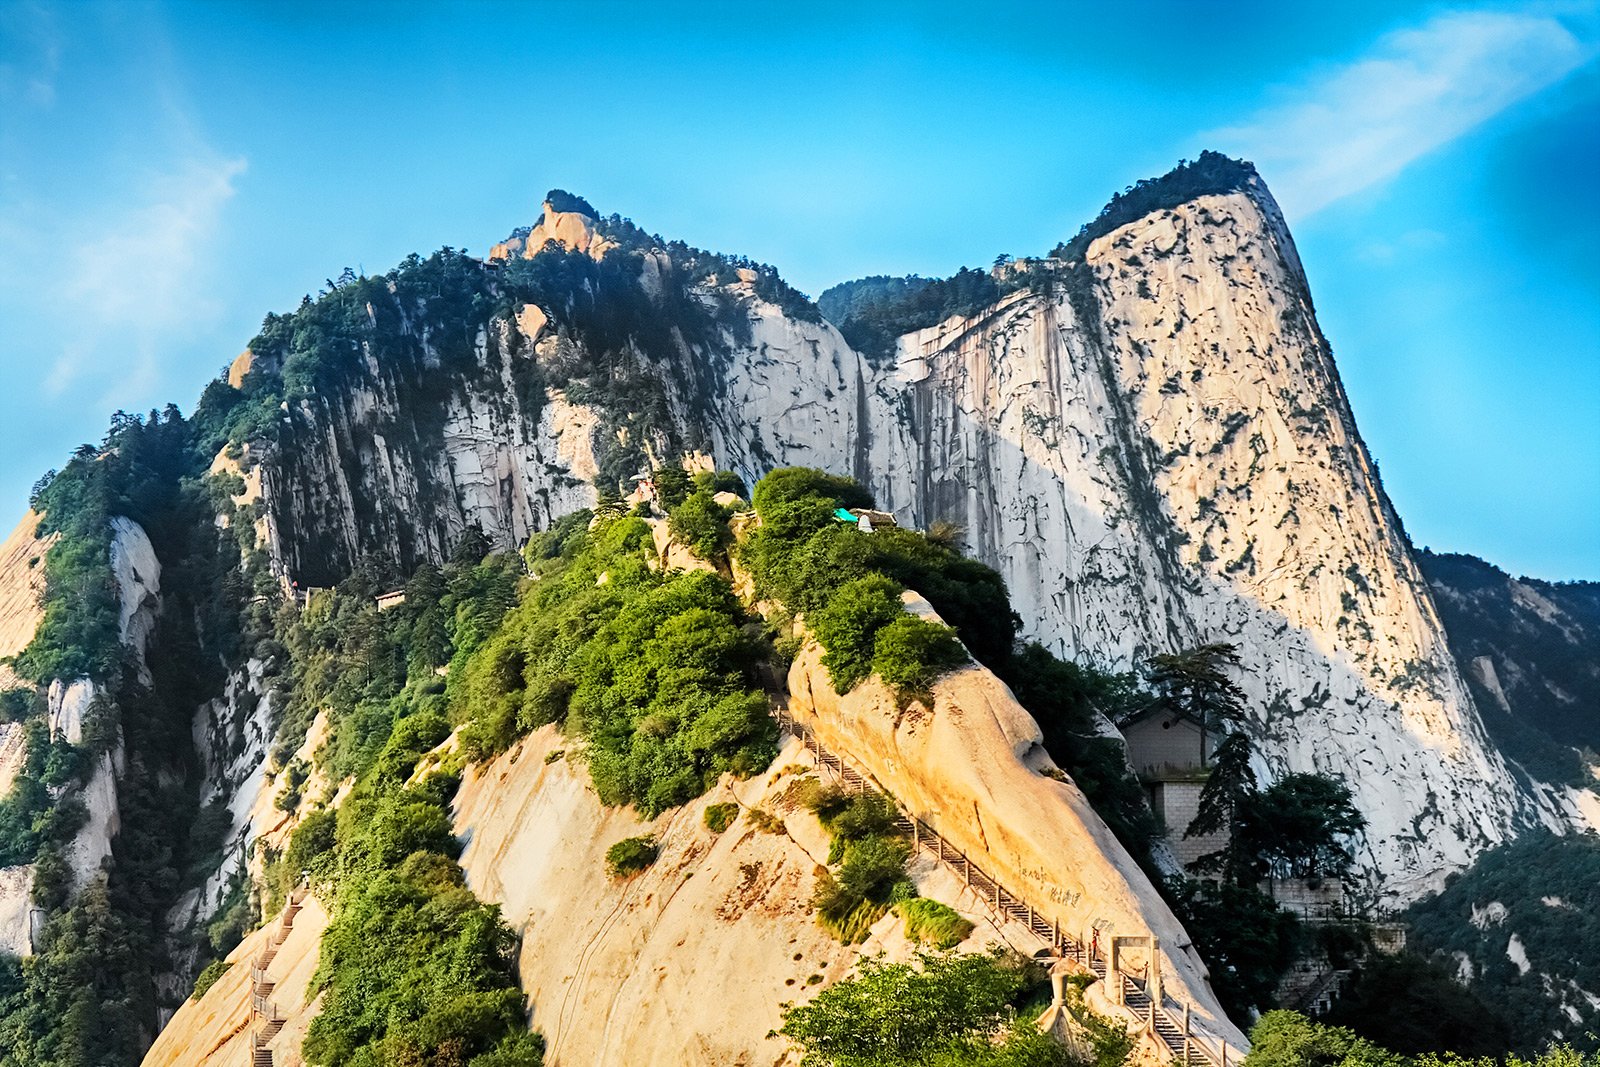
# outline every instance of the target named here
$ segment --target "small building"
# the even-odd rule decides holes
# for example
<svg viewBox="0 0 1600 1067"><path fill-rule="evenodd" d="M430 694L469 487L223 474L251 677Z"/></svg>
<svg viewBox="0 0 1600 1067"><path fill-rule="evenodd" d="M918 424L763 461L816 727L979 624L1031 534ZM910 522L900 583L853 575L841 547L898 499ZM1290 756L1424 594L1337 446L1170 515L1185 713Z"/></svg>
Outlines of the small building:
<svg viewBox="0 0 1600 1067"><path fill-rule="evenodd" d="M377 608L380 612L389 610L405 603L406 594L403 588L378 594L375 598Z"/></svg>
<svg viewBox="0 0 1600 1067"><path fill-rule="evenodd" d="M896 528L898 524L893 514L871 509L838 507L834 514L835 520L846 523L854 523L863 533L871 533L876 529Z"/></svg>
<svg viewBox="0 0 1600 1067"><path fill-rule="evenodd" d="M1167 840L1176 858L1186 866L1226 844L1226 832L1185 838L1183 834L1198 813L1200 798L1210 774L1210 760L1221 738L1192 716L1176 714L1157 703L1129 715L1117 724L1124 737L1129 759L1153 810L1166 826Z"/></svg>

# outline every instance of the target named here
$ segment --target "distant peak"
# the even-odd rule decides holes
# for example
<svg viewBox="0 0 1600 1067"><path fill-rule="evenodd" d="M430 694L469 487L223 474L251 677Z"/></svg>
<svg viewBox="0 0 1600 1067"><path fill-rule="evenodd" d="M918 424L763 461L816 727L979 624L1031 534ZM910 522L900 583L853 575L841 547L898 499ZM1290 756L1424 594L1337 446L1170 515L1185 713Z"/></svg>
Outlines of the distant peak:
<svg viewBox="0 0 1600 1067"><path fill-rule="evenodd" d="M601 217L584 198L560 189L552 189L545 195L542 214L534 227L516 229L507 240L492 247L488 257L491 261L509 259L515 257L532 258L548 243L553 242L568 250L585 253L598 260L617 244L600 233L596 225Z"/></svg>
<svg viewBox="0 0 1600 1067"><path fill-rule="evenodd" d="M1057 247L1053 255L1057 258L1078 258L1095 239L1153 212L1173 208L1202 196L1246 192L1255 195L1265 194L1265 186L1252 163L1206 149L1194 161L1182 160L1170 171L1158 177L1140 180L1112 197L1095 219L1084 226L1072 240Z"/></svg>
<svg viewBox="0 0 1600 1067"><path fill-rule="evenodd" d="M588 201L581 197L561 189L551 189L544 197L544 209L550 212L577 213L597 222L600 216Z"/></svg>

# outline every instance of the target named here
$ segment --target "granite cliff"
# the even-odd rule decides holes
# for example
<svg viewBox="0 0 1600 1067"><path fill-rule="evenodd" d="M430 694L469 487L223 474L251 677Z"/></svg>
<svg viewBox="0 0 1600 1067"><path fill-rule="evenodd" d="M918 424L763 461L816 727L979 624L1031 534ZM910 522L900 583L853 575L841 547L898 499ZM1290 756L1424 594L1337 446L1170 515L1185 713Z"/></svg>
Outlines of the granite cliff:
<svg viewBox="0 0 1600 1067"><path fill-rule="evenodd" d="M325 586L349 585L336 603L364 605L429 565L521 547L574 512L612 503L655 467L735 471L749 486L775 467L804 466L851 476L906 527L943 530L1003 577L1024 634L1067 660L1126 671L1153 654L1219 641L1239 646L1259 776L1315 771L1345 778L1366 821L1355 866L1364 903L1408 904L1519 834L1598 827L1593 589L1543 585L1413 549L1358 432L1286 223L1252 167L1212 156L1128 191L1052 255L897 288L881 278L839 288L833 321L765 266L664 240L563 193L481 260L449 248L375 278L347 274L291 314L272 316L183 424L174 411L147 424L183 437L184 471L159 484L194 510L153 513L147 537L124 486L104 516L117 654L131 653L129 701L153 685L190 736L143 742L175 750L146 777L204 809L189 842L157 841L146 810L137 841L163 852L154 974L161 1024L183 999L206 941L285 889L270 871L314 809L336 807L361 786L328 749L353 746L302 698L332 667L289 641ZM515 971L556 1062L611 1063L623 1032L644 1062L780 1062L785 1052L764 1035L784 997L838 981L863 953L824 937L806 909L829 847L813 819L797 813L785 776L815 770L793 740L765 775L725 777L703 798L652 817L599 802L547 726L468 767L452 813L464 886L498 907L521 938ZM841 696L828 685L816 645L802 645L781 691L785 708L918 815L1067 924L1160 936L1173 991L1206 1033L1242 1048L1185 930L1079 790L1041 749L1039 728L994 675L975 663L946 677L916 717L874 682ZM118 784L128 773L116 734L72 790L89 812L66 852L70 898L103 868L117 871ZM42 624L49 595L36 562L53 548L33 513L0 549L0 655L21 654ZM237 968L174 1018L208 1040L168 1030L151 1062L196 1063L241 1044L249 990ZM77 744L102 685L70 670L34 680L50 735ZM0 949L22 956L37 948L33 864L0 870ZM977 937L1031 947L940 865L917 861L910 877L978 922ZM661 862L636 880L594 889L607 844L644 824L661 846ZM781 815L779 832L711 834L700 817L714 799ZM0 721L0 788L30 758L20 725ZM709 568L656 526L656 564ZM912 946L885 918L865 945L906 959ZM115 435L78 472L133 454L140 435ZM291 969L302 987L320 950L301 934ZM193 517L227 549L196 563ZM203 648L205 690L171 683ZM162 638L162 600L180 605L184 624ZM430 697L460 664L428 666ZM372 626L349 611L327 630ZM727 1005L755 1024L724 1026ZM307 996L296 1027L321 1009ZM0 666L0 691L20 682Z"/></svg>
<svg viewBox="0 0 1600 1067"><path fill-rule="evenodd" d="M383 351L364 343L347 386L286 402L276 443L260 449L260 488L273 556L287 579L321 585L359 556L387 559L402 573L421 559L443 559L469 525L508 547L564 511L593 502L595 472L628 473L692 452L752 480L776 465L804 465L853 474L907 524L959 523L972 553L1004 574L1029 636L1066 655L1125 669L1147 654L1206 641L1231 640L1243 647L1264 774L1316 769L1349 777L1370 825L1360 856L1370 897L1411 900L1486 848L1532 826L1560 828L1584 822L1582 780L1546 785L1513 769L1488 737L1414 554L1357 431L1290 235L1270 194L1249 168L1232 168L1210 184L1156 183L1146 212L1122 205L1056 257L1011 265L1010 284L993 304L899 337L888 356L856 352L834 325L763 289L754 269L686 269L684 254L622 222L548 207L532 232L495 247L480 286L507 290L506 263L537 261L537 251L611 263L612 288L585 293L595 308L643 299L665 314L669 289L700 305L735 306L738 322L707 331L675 325L661 345L601 338L571 301L506 299L507 313L476 327L453 323L471 343L453 365L432 351L437 327L407 322L402 343ZM276 352L256 373L278 374L293 353Z"/></svg>

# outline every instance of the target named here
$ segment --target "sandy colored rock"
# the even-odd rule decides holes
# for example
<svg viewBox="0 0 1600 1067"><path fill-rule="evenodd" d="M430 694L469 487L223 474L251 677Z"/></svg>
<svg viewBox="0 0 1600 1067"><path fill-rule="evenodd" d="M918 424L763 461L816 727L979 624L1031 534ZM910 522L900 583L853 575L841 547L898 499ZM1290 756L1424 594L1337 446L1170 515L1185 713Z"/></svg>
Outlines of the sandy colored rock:
<svg viewBox="0 0 1600 1067"><path fill-rule="evenodd" d="M781 1003L806 999L848 973L862 954L883 950L893 959L910 958L900 919L886 915L862 946L841 946L817 925L809 907L818 865L826 859L827 839L815 817L785 797L798 775L814 768L804 747L788 744L765 775L743 782L727 778L706 796L647 823L626 808L603 808L589 783L587 769L568 755L546 761L571 744L550 726L465 777L456 801L456 831L467 843L461 860L470 885L481 898L500 904L506 920L523 935L519 973L532 1005L534 1027L546 1034L550 1067L679 1067L690 1064L773 1067L797 1062L784 1040L765 1036L781 1023ZM1006 941L947 870L922 860L910 869L922 893L953 905L980 923L965 948ZM618 840L648 834L656 836L662 851L655 865L628 881L612 881L605 876L605 851ZM785 834L758 831L744 814L720 836L703 826L706 805L733 800L783 817Z"/></svg>
<svg viewBox="0 0 1600 1067"><path fill-rule="evenodd" d="M0 659L12 657L26 648L32 639L43 614L41 599L44 591L44 562L46 554L59 536L54 534L39 539L36 534L42 515L30 510L0 546ZM0 691L24 684L7 666L0 664Z"/></svg>
<svg viewBox="0 0 1600 1067"><path fill-rule="evenodd" d="M245 378L250 372L253 366L253 353L247 348L229 364L226 374L226 379L229 385L236 390L242 388Z"/></svg>
<svg viewBox="0 0 1600 1067"><path fill-rule="evenodd" d="M249 1063L250 1029L251 963L275 935L278 917L248 937L229 954L230 969L198 1000L186 1000L143 1058L142 1067L242 1067ZM299 1048L320 1000L307 1001L307 987L318 963L320 938L329 918L317 898L308 896L289 934L267 971L276 983L271 999L288 1021L272 1043L275 1067L301 1067Z"/></svg>
<svg viewBox="0 0 1600 1067"><path fill-rule="evenodd" d="M1139 866L1045 752L1039 727L996 676L974 663L936 682L932 709L915 702L903 711L875 676L841 697L832 687L821 663L822 647L809 637L796 656L789 673L789 712L814 730L823 746L869 776L908 809L1065 933L1085 942L1097 928L1104 947L1112 936L1159 936L1168 996L1193 1008L1196 1031L1213 1041L1225 1040L1241 1054L1248 1047L1241 1032L1228 1020L1208 982L1207 972L1189 936ZM924 600L908 593L915 614L936 617Z"/></svg>
<svg viewBox="0 0 1600 1067"><path fill-rule="evenodd" d="M563 212L555 210L547 200L543 205L543 212L538 222L525 237L515 237L492 246L487 258L491 261L508 259L517 256L530 260L552 242L566 249L586 254L597 260L617 245L598 232L593 219L579 212Z"/></svg>

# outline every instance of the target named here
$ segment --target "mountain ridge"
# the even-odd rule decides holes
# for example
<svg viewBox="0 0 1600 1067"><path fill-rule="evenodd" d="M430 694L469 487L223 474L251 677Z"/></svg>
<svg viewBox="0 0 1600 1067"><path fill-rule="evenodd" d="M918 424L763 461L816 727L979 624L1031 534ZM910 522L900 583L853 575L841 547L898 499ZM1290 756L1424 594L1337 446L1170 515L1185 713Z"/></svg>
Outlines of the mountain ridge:
<svg viewBox="0 0 1600 1067"><path fill-rule="evenodd" d="M165 913L174 942L229 916L264 874L251 849L277 815L312 720L281 679L278 613L353 575L374 592L481 548L516 549L578 511L611 505L659 467L731 470L749 485L776 467L807 466L853 476L907 526L950 531L1004 578L1028 636L1070 660L1121 671L1156 653L1222 640L1241 647L1258 773L1266 780L1307 770L1346 778L1369 827L1357 850L1358 899L1387 908L1436 890L1490 847L1531 830L1600 826L1592 772L1565 753L1592 734L1566 733L1540 709L1566 692L1580 715L1588 677L1538 660L1536 645L1554 633L1579 651L1597 640L1585 599L1557 605L1535 584L1473 574L1414 550L1361 439L1283 215L1251 166L1212 154L1129 188L1053 255L870 293L837 325L768 266L663 240L555 189L540 218L478 260L449 248L370 278L348 273L290 315L273 315L182 425L194 469L141 482L183 490L186 510L140 512L162 547L183 543L169 526L209 508L240 564L219 596L239 599L245 632L196 642L233 673L191 716L200 794L223 841L221 856ZM119 488L93 512L119 523L108 567L127 589L163 570L177 578L179 606L208 595L168 559L114 551L145 536ZM145 423L127 419L67 469L59 497L138 451ZM111 849L118 788L110 772L94 779L103 796L86 843ZM146 645L165 591L107 619ZM186 959L179 951L160 983L181 995ZM7 900L6 914L28 913L26 880ZM175 408L148 424L178 434ZM36 917L6 941L29 944ZM108 667L111 692L128 680Z"/></svg>

